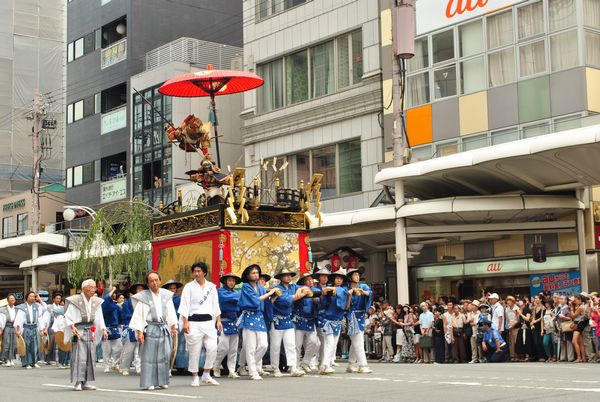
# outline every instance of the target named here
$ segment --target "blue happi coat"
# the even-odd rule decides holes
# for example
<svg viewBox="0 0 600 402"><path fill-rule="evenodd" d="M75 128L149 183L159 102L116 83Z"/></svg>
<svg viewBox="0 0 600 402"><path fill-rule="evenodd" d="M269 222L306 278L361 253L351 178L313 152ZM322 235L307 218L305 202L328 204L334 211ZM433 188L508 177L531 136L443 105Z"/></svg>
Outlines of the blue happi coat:
<svg viewBox="0 0 600 402"><path fill-rule="evenodd" d="M266 289L258 283L256 289L249 283L244 283L242 287L241 294L238 303L238 310L240 314L237 323L238 328L264 332L267 331L264 315L265 305L264 301L260 301L260 297L266 294Z"/></svg>
<svg viewBox="0 0 600 402"><path fill-rule="evenodd" d="M364 283L359 283L358 287L362 290L369 292L369 295L359 295L353 294L351 300L349 309L347 313L348 327L348 335L353 335L359 332L364 332L365 328L365 314L372 302L372 293L370 287Z"/></svg>
<svg viewBox="0 0 600 402"><path fill-rule="evenodd" d="M323 306L324 310L322 318L323 326L323 332L327 334L334 334L335 336L339 336L341 331L342 323L345 313L345 308L347 296L347 288L339 286L334 288L336 289L336 293L334 296L331 292L320 298L320 304Z"/></svg>
<svg viewBox="0 0 600 402"><path fill-rule="evenodd" d="M316 330L318 306L316 300L311 297L305 297L293 303L293 320L295 325L295 329L304 331L313 332ZM312 288L313 291L320 291L320 288Z"/></svg>
<svg viewBox="0 0 600 402"><path fill-rule="evenodd" d="M293 303L293 298L298 288L298 286L294 284L290 284L286 287L281 283L275 287L282 291L282 295L276 298L273 302L269 301L272 305L272 316L274 327L274 329L279 330L293 329L294 327L293 316L292 316L294 301Z"/></svg>
<svg viewBox="0 0 600 402"><path fill-rule="evenodd" d="M221 313L221 319L223 326L223 333L226 335L234 335L239 333L236 323L238 316L238 302L242 293L225 287L218 288L218 296Z"/></svg>

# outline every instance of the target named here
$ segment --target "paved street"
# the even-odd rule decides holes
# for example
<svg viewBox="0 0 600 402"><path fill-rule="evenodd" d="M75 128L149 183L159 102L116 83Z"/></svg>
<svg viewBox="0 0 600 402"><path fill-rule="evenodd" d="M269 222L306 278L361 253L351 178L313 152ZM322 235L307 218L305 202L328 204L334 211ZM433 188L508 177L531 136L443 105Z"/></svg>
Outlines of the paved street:
<svg viewBox="0 0 600 402"><path fill-rule="evenodd" d="M578 364L517 363L492 365L423 365L373 364L374 373L369 375L347 374L338 367L338 374L326 377L308 374L305 378L267 378L261 382L254 382L244 378L237 380L221 379L219 387L190 388L190 376L174 376L169 390L153 391L142 391L137 388L138 376L123 377L117 374L97 373L97 391L73 392L68 382L69 370L59 370L53 367L46 367L32 371L0 367L0 401L32 400L43 401L75 401L83 399L91 401L113 401L117 399L128 401L163 401L197 399L228 401L298 401L302 400L337 401L393 401L406 400L459 401L526 401L533 400L556 401L597 401L600 397L600 365ZM281 393L282 388L287 391L285 398Z"/></svg>

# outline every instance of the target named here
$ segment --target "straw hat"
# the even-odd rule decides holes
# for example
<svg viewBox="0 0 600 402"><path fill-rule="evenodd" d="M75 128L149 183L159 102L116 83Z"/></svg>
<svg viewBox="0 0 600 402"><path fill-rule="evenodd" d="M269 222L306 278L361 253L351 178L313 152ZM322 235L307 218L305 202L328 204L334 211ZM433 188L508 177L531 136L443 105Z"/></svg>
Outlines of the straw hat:
<svg viewBox="0 0 600 402"><path fill-rule="evenodd" d="M55 333L55 341L56 345L60 350L64 352L68 352L71 351L72 347L72 342L70 341L69 340L66 344L64 341L64 332L60 331Z"/></svg>
<svg viewBox="0 0 600 402"><path fill-rule="evenodd" d="M234 278L237 284L241 283L241 278L236 275L232 272L228 272L230 273L226 273L221 276L220 281L223 284L225 284L227 278Z"/></svg>
<svg viewBox="0 0 600 402"><path fill-rule="evenodd" d="M292 277L296 276L296 272L292 271L287 265L280 270L274 276L275 279L280 279L281 277L282 276L288 274L292 276Z"/></svg>
<svg viewBox="0 0 600 402"><path fill-rule="evenodd" d="M260 277L262 275L262 271L260 266L257 264L251 264L245 268L241 276L242 281L245 282L249 282L248 277L249 274L252 269L257 269Z"/></svg>
<svg viewBox="0 0 600 402"><path fill-rule="evenodd" d="M473 300L471 303L471 304L476 306L478 309L480 305L481 304L479 300Z"/></svg>
<svg viewBox="0 0 600 402"><path fill-rule="evenodd" d="M180 282L176 281L172 279L170 279L160 287L167 289L171 286L169 285L175 284L177 288L178 289L182 287L184 285Z"/></svg>
<svg viewBox="0 0 600 402"><path fill-rule="evenodd" d="M16 341L17 353L20 357L24 357L26 354L26 348L24 340L22 336L18 334L16 336Z"/></svg>

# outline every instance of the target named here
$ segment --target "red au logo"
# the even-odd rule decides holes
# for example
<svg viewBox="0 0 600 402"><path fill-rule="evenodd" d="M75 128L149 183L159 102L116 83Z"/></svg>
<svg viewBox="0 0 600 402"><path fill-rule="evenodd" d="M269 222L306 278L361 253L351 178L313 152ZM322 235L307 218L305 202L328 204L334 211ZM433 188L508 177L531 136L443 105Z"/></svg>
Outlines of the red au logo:
<svg viewBox="0 0 600 402"><path fill-rule="evenodd" d="M462 15L466 11L472 11L480 7L484 7L488 2L490 0L448 0L446 11L446 17L451 18L457 15Z"/></svg>
<svg viewBox="0 0 600 402"><path fill-rule="evenodd" d="M490 263L487 267L487 271L490 272L500 272L502 268L502 265L499 263Z"/></svg>

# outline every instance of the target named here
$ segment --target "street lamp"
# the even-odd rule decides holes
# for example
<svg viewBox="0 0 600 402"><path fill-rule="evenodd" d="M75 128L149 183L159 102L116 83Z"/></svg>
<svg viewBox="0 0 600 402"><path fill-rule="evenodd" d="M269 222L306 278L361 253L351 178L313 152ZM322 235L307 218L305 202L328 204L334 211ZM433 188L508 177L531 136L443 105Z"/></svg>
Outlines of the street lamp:
<svg viewBox="0 0 600 402"><path fill-rule="evenodd" d="M84 206L71 205L69 206L63 206L64 210L63 213L63 217L65 221L72 221L76 216L76 210L81 210L86 212L92 219L93 220L95 220L97 213L92 208Z"/></svg>

